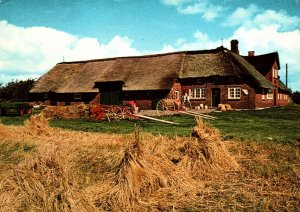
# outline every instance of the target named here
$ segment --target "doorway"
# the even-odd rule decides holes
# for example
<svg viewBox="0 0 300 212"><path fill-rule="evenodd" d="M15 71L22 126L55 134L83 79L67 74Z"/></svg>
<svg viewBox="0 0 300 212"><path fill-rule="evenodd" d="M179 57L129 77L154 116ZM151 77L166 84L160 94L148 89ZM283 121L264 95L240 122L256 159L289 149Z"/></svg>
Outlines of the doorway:
<svg viewBox="0 0 300 212"><path fill-rule="evenodd" d="M212 107L218 107L218 104L220 104L220 88L212 88Z"/></svg>

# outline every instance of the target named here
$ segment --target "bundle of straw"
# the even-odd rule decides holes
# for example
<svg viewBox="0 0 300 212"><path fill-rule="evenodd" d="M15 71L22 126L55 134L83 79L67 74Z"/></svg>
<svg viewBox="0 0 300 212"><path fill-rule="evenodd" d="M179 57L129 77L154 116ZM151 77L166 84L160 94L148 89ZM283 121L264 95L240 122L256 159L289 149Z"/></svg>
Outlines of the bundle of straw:
<svg viewBox="0 0 300 212"><path fill-rule="evenodd" d="M23 210L30 211L34 210L53 211L96 211L95 207L77 187L76 189L76 175L72 174L71 169L71 165L64 159L65 155L61 155L58 147L46 146L40 151L44 154L38 154L33 157L28 158L19 164L17 168L12 171L4 181L1 181L0 188L0 205L3 205L3 208L11 210Z"/></svg>

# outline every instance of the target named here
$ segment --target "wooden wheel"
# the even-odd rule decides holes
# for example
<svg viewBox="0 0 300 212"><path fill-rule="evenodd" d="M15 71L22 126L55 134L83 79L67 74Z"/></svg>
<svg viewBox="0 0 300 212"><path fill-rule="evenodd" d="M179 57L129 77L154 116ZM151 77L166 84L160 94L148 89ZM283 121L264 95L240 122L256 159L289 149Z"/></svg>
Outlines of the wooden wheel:
<svg viewBox="0 0 300 212"><path fill-rule="evenodd" d="M158 116L164 116L173 115L175 110L175 105L173 100L171 99L162 99L160 100L159 100L157 104L156 109Z"/></svg>
<svg viewBox="0 0 300 212"><path fill-rule="evenodd" d="M118 120L122 119L122 116L120 115L121 113L121 108L118 106L108 106L106 110L107 119L110 121L111 120Z"/></svg>

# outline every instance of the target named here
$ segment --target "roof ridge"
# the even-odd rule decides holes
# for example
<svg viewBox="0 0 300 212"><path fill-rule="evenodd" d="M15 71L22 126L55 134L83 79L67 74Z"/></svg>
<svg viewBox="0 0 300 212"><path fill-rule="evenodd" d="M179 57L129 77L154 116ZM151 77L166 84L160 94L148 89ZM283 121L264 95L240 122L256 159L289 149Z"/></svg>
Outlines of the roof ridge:
<svg viewBox="0 0 300 212"><path fill-rule="evenodd" d="M148 54L144 55L128 56L111 57L95 59L85 60L73 61L56 63L59 64L66 64L81 63L96 62L112 60L126 59L135 58L147 58L154 57L171 55L178 54L199 54L212 53L216 53L220 51L220 50L227 49L221 46L214 49L196 50L187 50L171 52L163 53Z"/></svg>

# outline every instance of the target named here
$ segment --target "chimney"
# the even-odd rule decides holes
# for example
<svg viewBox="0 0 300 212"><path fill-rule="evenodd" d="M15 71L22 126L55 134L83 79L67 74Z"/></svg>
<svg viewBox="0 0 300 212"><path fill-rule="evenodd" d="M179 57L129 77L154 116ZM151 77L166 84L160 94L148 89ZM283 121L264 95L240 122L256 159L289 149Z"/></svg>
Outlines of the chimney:
<svg viewBox="0 0 300 212"><path fill-rule="evenodd" d="M255 51L248 51L248 57L250 57L255 56Z"/></svg>
<svg viewBox="0 0 300 212"><path fill-rule="evenodd" d="M238 40L234 39L232 40L231 41L231 51L237 54L239 54L238 43L239 43Z"/></svg>

